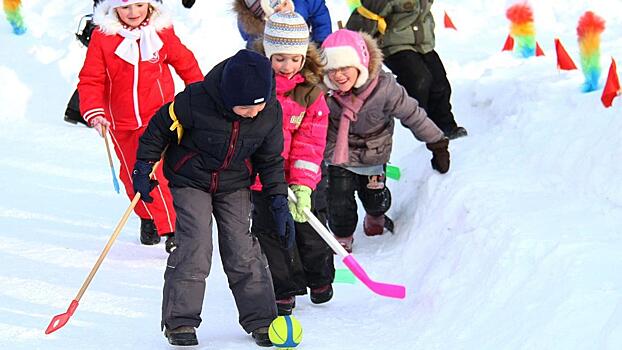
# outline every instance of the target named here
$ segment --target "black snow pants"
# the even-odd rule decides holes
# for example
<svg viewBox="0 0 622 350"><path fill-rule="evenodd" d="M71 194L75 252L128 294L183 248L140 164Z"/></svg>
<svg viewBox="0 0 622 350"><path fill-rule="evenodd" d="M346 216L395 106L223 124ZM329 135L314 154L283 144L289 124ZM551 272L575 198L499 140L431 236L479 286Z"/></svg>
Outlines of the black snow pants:
<svg viewBox="0 0 622 350"><path fill-rule="evenodd" d="M162 310L162 327L173 329L182 326L198 327L201 322L201 313L206 285L205 281L210 272L212 251L212 213L215 218L218 230L218 243L223 267L239 313L239 322L245 331L249 333L260 327L267 327L276 317L277 312L272 282L266 259L262 252L257 238L250 233L250 213L251 209L250 190L244 189L229 193L221 193L211 194L201 190L187 187L183 188L171 188L177 215L175 238L177 247L169 256L165 273Z"/></svg>
<svg viewBox="0 0 622 350"><path fill-rule="evenodd" d="M389 56L384 59L384 64L396 75L398 83L405 87L408 95L416 99L422 108L427 112L428 116L443 132L448 133L457 127L450 102L451 92L451 86L447 78L445 69L439 56L434 50L425 54L421 54L411 50L404 50Z"/></svg>
<svg viewBox="0 0 622 350"><path fill-rule="evenodd" d="M296 229L296 244L289 250L283 247L275 232L273 218L270 208L270 198L261 192L253 191L252 195L253 201L253 216L252 231L259 239L263 251L267 257L274 285L276 300L284 299L297 295L303 295L307 293L307 288L317 288L333 282L335 273L332 250L308 223L295 223ZM322 182L312 194L312 211L322 223L326 222L326 209L325 188Z"/></svg>
<svg viewBox="0 0 622 350"><path fill-rule="evenodd" d="M328 220L330 228L334 235L340 237L348 237L354 234L358 220L357 203L354 195L356 191L362 203L366 213L373 216L379 216L384 214L390 209L391 203L391 193L386 185L385 176L384 174L373 176L360 175L338 166L332 166L328 165L328 184L327 188L328 198L328 210L329 216Z"/></svg>

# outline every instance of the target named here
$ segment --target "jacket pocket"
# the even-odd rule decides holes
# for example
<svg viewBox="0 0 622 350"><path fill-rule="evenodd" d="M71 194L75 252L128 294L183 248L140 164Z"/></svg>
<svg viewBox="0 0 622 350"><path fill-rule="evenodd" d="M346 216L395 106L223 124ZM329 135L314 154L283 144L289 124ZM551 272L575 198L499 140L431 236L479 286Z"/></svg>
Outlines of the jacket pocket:
<svg viewBox="0 0 622 350"><path fill-rule="evenodd" d="M239 149L237 153L234 157L235 161L239 161L241 162L251 157L252 154L258 149L261 144L263 140L262 138L254 138L246 137L237 141L242 143L241 144Z"/></svg>
<svg viewBox="0 0 622 350"><path fill-rule="evenodd" d="M363 164L376 165L386 163L389 159L392 147L392 133L386 133L373 138L365 142L367 148L360 153L360 159Z"/></svg>

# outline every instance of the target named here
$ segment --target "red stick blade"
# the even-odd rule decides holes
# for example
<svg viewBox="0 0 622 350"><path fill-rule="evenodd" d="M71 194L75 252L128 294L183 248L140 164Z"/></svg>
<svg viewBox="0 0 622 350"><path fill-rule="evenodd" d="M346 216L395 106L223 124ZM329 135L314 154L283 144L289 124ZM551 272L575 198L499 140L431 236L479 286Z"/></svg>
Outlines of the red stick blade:
<svg viewBox="0 0 622 350"><path fill-rule="evenodd" d="M73 314L78 306L78 301L73 300L68 308L67 312L54 316L47 328L46 327L45 333L46 335L56 331L61 328L67 323L69 319Z"/></svg>

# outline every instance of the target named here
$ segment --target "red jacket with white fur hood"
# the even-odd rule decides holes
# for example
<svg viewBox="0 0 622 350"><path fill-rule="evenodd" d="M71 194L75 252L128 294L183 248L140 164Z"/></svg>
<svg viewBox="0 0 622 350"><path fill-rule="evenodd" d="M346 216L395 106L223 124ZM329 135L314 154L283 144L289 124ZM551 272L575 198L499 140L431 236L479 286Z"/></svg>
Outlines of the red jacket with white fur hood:
<svg viewBox="0 0 622 350"><path fill-rule="evenodd" d="M171 20L164 7L158 3L152 3L152 11L149 17L149 24L153 26L163 45L150 61L142 61L140 57L136 66L123 59L115 52L125 38L119 33L123 27L114 10L109 10L108 2L102 2L94 9L94 23L99 26L93 33L82 70L79 75L78 89L80 98L80 112L88 123L96 116L104 116L111 124L111 128L117 130L134 130L146 125L161 106L173 100L175 88L169 65L173 66L186 85L202 80L203 76L192 52L184 46L174 32Z"/></svg>

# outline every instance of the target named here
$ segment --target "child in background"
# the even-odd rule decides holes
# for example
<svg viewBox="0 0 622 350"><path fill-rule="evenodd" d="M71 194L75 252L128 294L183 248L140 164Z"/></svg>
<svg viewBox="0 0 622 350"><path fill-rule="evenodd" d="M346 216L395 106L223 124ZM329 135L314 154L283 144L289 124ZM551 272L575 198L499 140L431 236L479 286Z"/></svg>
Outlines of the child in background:
<svg viewBox="0 0 622 350"><path fill-rule="evenodd" d="M279 315L290 315L295 304L295 296L307 294L308 287L312 303L319 304L329 301L333 294L332 283L334 276L333 254L330 248L308 223L303 208L315 208L317 198L315 190L322 176L321 164L325 147L329 111L322 91L318 86L322 79L321 61L315 45L309 42L309 31L303 17L294 12L279 12L269 17L265 27L263 39L263 51L270 60L275 73L277 98L283 110L283 127L284 145L282 155L285 160L285 173L287 182L297 198L297 204L290 203L290 209L296 224L296 240L290 247L279 240L268 204L270 200L267 194L261 191L261 184L257 181L253 188L253 218L252 231L259 239L262 249L267 257L272 276ZM325 211L313 211L322 222L326 222Z"/></svg>
<svg viewBox="0 0 622 350"><path fill-rule="evenodd" d="M430 120L414 98L409 97L404 88L398 84L392 74L382 71L382 54L373 38L367 34L341 29L331 34L322 44L322 56L326 62L324 82L329 90L328 105L330 110L329 125L325 159L328 164L328 191L329 225L337 239L348 252L352 251L353 234L357 224L357 205L354 195L356 190L365 210L364 233L369 236L382 234L385 227L386 216L391 204L391 194L385 183L385 167L390 157L394 127L394 118L399 119L402 125L409 129L417 139L427 143L427 148L433 152L432 167L441 173L446 173L449 169L448 140L440 129Z"/></svg>
<svg viewBox="0 0 622 350"><path fill-rule="evenodd" d="M345 27L352 30L360 30L378 38L385 57L384 64L396 75L398 83L404 86L410 96L418 100L420 106L425 109L430 119L451 139L467 136L467 130L456 123L450 102L451 92L451 86L441 59L435 50L435 23L431 10L434 0L391 0L387 1L367 0L361 0L361 6L352 13Z"/></svg>
<svg viewBox="0 0 622 350"><path fill-rule="evenodd" d="M332 31L330 14L326 5L325 0L234 0L234 11L237 15L240 34L247 43L247 48L252 49L253 42L259 37L263 35L264 28L267 18L276 12L288 12L295 11L304 18L311 32L310 36L312 41L320 46L323 41Z"/></svg>
<svg viewBox="0 0 622 350"><path fill-rule="evenodd" d="M153 0L103 0L95 7L93 20L97 27L92 34L85 61L79 76L80 80L78 86L81 113L87 123L103 135L104 128L110 132L115 151L121 165L119 176L130 199L134 197L131 175L134 166L138 141L152 116L160 107L174 98L174 82L168 65L172 65L186 84L202 80L203 76L194 55L181 42L173 30L171 19L160 2ZM166 249L169 253L174 247L175 213L170 192L162 170L158 168L154 176L159 183L153 198L146 195L134 210L141 219L140 242L151 246L160 242L160 236L167 236Z"/></svg>

